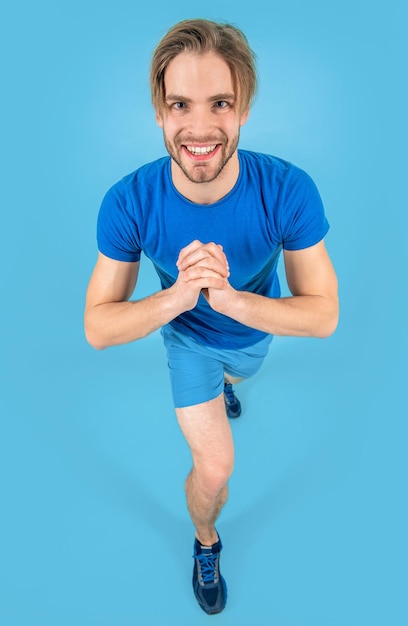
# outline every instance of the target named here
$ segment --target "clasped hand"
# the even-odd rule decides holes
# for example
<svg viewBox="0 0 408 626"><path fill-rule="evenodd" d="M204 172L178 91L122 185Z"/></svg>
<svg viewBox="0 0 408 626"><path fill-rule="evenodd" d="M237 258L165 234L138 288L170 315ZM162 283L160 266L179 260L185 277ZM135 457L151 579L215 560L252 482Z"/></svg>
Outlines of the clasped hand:
<svg viewBox="0 0 408 626"><path fill-rule="evenodd" d="M176 264L179 271L178 279L175 284L177 295L183 305L184 310L192 310L196 305L201 292L214 310L221 312L225 309L228 299L234 290L228 280L230 272L227 258L221 245L213 243L204 244L196 240L181 250Z"/></svg>

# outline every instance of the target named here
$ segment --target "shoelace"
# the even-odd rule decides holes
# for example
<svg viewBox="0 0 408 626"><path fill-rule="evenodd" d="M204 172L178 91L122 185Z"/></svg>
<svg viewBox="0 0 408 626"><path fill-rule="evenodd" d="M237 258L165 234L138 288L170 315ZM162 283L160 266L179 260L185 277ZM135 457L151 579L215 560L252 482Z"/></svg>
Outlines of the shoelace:
<svg viewBox="0 0 408 626"><path fill-rule="evenodd" d="M231 384L228 384L224 386L224 393L228 404L232 404L236 401L233 389Z"/></svg>
<svg viewBox="0 0 408 626"><path fill-rule="evenodd" d="M214 583L216 578L216 574L217 560L218 554L203 554L203 553L197 556L201 566L201 571L202 579L204 584L209 583Z"/></svg>

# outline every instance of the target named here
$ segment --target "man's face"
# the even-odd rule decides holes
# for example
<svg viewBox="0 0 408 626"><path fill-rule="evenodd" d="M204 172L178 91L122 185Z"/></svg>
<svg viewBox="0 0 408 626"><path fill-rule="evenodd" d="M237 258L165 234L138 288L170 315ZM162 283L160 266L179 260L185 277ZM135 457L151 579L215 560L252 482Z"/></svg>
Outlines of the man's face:
<svg viewBox="0 0 408 626"><path fill-rule="evenodd" d="M249 113L240 111L229 67L223 59L214 53L198 54L185 51L176 56L170 63L165 73L165 103L162 109L156 112L156 118L159 125L163 130L165 145L171 157L189 181L196 183L207 183L217 179L237 149L240 129L247 119Z"/></svg>

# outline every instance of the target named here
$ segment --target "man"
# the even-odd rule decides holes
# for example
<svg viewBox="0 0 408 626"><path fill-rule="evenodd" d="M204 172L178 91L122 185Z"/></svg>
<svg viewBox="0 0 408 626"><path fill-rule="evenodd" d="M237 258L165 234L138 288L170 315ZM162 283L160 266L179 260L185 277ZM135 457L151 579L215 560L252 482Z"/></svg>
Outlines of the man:
<svg viewBox="0 0 408 626"><path fill-rule="evenodd" d="M192 452L193 468L186 481L187 504L195 529L193 589L200 606L208 614L219 613L225 606L227 593L219 562L222 545L214 524L227 498L228 483L233 467L233 441L227 416L238 417L241 408L231 385L259 370L273 335L327 337L336 329L338 314L337 279L323 242L328 226L320 198L313 182L303 171L276 157L237 149L241 126L247 121L256 86L254 56L243 33L232 26L199 19L177 23L159 43L152 58L151 73L152 100L169 156L145 165L113 186L103 200L98 219L99 256L87 292L85 323L87 340L97 349L133 341L161 328L167 352L176 415ZM137 280L141 250L151 259L161 280L162 290L140 301L130 301ZM282 249L291 297L281 298L277 272L278 259Z"/></svg>

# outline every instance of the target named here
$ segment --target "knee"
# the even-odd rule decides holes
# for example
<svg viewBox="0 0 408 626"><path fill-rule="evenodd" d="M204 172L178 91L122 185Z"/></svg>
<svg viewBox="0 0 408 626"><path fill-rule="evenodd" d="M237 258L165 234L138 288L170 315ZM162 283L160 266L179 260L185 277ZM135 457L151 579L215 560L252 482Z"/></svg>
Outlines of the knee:
<svg viewBox="0 0 408 626"><path fill-rule="evenodd" d="M200 490L205 493L210 497L216 496L227 484L233 472L233 459L230 459L221 461L208 463L202 462L194 466L194 471L197 482L200 486Z"/></svg>

